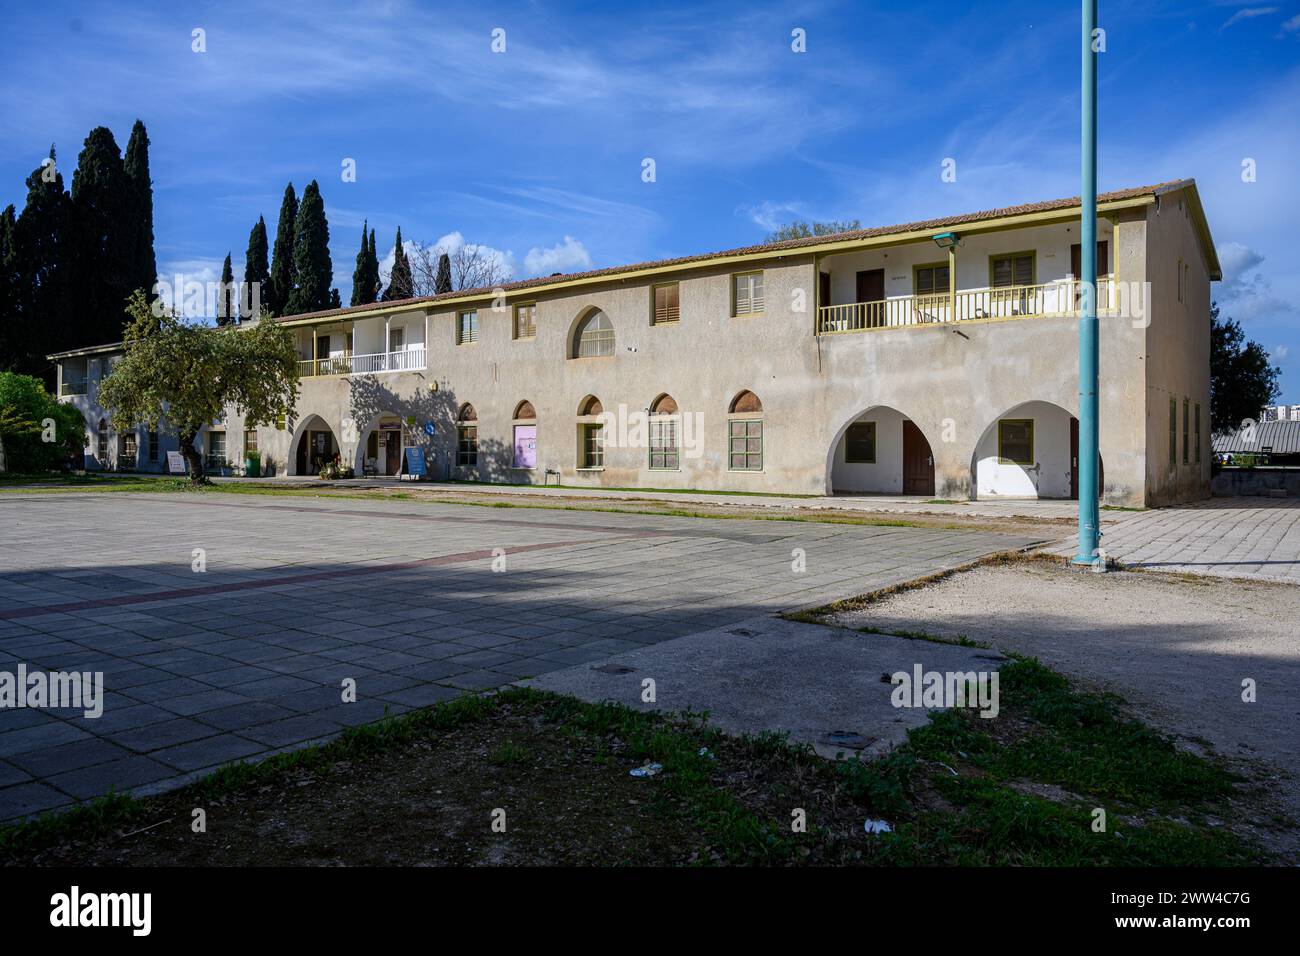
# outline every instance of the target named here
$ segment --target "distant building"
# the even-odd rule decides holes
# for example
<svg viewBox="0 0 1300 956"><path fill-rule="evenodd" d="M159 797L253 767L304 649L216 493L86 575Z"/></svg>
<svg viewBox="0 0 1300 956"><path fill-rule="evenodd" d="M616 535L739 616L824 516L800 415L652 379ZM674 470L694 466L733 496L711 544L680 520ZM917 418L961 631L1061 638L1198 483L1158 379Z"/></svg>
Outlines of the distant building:
<svg viewBox="0 0 1300 956"><path fill-rule="evenodd" d="M1249 456L1253 463L1278 466L1289 465L1300 465L1300 414L1294 419L1262 421L1252 426L1248 425L1228 434L1215 436L1212 440L1215 455L1224 464L1240 463L1241 456ZM1287 411L1287 406L1279 406L1282 411Z"/></svg>

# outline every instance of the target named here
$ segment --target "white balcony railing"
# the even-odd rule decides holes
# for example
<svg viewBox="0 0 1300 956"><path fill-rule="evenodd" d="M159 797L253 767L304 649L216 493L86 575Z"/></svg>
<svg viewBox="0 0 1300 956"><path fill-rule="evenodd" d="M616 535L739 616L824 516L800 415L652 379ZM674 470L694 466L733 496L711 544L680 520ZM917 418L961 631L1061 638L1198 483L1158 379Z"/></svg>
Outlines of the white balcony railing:
<svg viewBox="0 0 1300 956"><path fill-rule="evenodd" d="M311 377L333 375L371 374L391 372L423 370L426 365L426 351L424 346L398 351L357 355L345 354L324 358L300 360L300 377Z"/></svg>
<svg viewBox="0 0 1300 956"><path fill-rule="evenodd" d="M980 289L958 291L953 295L902 296L876 301L823 306L818 309L818 334L826 334L964 321L1077 315L1080 298L1080 282L1071 279L1048 284ZM1116 301L1113 278L1101 278L1097 286L1097 308L1099 313L1111 311Z"/></svg>

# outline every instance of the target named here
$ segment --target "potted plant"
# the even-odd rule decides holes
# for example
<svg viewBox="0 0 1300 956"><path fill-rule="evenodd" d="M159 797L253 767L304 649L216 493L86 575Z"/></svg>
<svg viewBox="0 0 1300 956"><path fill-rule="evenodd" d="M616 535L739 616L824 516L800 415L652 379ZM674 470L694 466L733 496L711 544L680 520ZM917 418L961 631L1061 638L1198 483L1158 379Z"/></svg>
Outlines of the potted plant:
<svg viewBox="0 0 1300 956"><path fill-rule="evenodd" d="M248 450L245 452L244 469L245 476L250 477L260 477L260 452L257 450Z"/></svg>

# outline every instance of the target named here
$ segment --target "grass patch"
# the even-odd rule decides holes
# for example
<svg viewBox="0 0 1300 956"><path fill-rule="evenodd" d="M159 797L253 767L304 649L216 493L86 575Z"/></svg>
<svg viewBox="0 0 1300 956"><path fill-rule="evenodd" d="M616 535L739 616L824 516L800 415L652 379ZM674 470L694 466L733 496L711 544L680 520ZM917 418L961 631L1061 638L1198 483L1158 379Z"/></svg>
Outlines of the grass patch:
<svg viewBox="0 0 1300 956"><path fill-rule="evenodd" d="M120 492L141 491L163 492L184 490L190 486L187 478L158 475L89 472L81 475L63 473L44 475L24 475L0 474L0 493L36 494L41 493L60 493L74 491Z"/></svg>
<svg viewBox="0 0 1300 956"><path fill-rule="evenodd" d="M144 800L112 795L72 811L0 830L0 862L60 865L222 865L471 863L877 865L1228 865L1260 862L1261 851L1228 830L1205 822L1232 798L1236 779L1209 760L1177 750L1169 739L1125 717L1114 698L1072 690L1064 678L1033 660L1016 659L1002 668L1001 715L987 721L968 711L941 712L883 759L825 761L776 733L734 738L712 728L705 713L665 715L519 688L488 696L469 696L351 730L324 745L225 768L181 791ZM191 833L191 810L206 807L211 834ZM891 822L894 833L868 837L862 822L878 817ZM507 835L491 833L487 820L496 807L511 820ZM627 770L654 760L664 767L654 778L632 779ZM1092 832L1093 807L1107 810L1107 832ZM790 826L798 810L807 815L805 833Z"/></svg>

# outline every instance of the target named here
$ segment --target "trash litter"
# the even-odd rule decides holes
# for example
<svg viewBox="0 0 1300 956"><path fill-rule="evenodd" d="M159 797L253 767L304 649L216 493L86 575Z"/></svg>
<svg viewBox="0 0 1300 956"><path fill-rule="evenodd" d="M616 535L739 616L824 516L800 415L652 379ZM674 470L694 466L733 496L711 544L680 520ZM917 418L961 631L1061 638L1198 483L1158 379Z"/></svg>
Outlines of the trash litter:
<svg viewBox="0 0 1300 956"><path fill-rule="evenodd" d="M892 827L889 823L883 820L874 820L870 819L865 822L864 828L866 833L870 834L887 833L893 832Z"/></svg>
<svg viewBox="0 0 1300 956"><path fill-rule="evenodd" d="M648 763L640 767L629 770L629 775L636 778L651 777L655 776L661 772L663 768L661 764L657 763Z"/></svg>
<svg viewBox="0 0 1300 956"><path fill-rule="evenodd" d="M706 747L701 747L698 752L698 756L707 758L708 759L716 759L716 756Z"/></svg>

